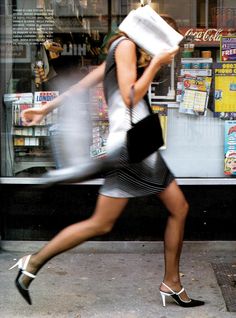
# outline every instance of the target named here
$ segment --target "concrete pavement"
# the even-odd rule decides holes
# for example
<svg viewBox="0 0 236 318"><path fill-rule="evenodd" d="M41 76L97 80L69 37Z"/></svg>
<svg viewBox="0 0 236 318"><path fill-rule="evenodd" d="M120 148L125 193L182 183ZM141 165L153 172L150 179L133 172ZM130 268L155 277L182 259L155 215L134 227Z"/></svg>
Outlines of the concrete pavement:
<svg viewBox="0 0 236 318"><path fill-rule="evenodd" d="M14 286L14 281L17 271L8 271L9 267L19 258L40 248L45 242L2 241L0 253L0 318L42 318L46 317L67 318L221 318L236 317L236 312L228 312L211 263L225 263L236 264L236 242L185 242L181 262L181 270L182 282L189 295L194 298L205 300L206 304L201 307L189 309L178 306L174 303L168 301L166 309L162 306L159 291L159 285L163 276L163 242L106 242L98 241L88 242L75 249L58 256L49 262L40 272L31 286L31 293L33 305L29 306L18 293Z"/></svg>

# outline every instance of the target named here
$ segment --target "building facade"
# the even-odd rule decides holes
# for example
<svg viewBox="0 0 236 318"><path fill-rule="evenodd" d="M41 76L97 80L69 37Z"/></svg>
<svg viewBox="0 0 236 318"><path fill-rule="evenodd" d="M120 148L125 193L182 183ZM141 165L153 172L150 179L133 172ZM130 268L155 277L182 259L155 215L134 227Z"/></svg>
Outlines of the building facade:
<svg viewBox="0 0 236 318"><path fill-rule="evenodd" d="M149 89L149 98L154 111L159 112L166 144L161 151L183 190L190 204L190 214L186 229L186 239L235 239L235 217L233 211L235 206L236 144L236 2L232 0L180 0L176 2L169 0L148 1L118 0L6 0L1 2L0 88L1 100L0 108L1 122L0 154L1 158L1 235L3 239L47 239L67 224L83 219L92 213L98 189L103 180L102 175L89 182L40 187L45 173L60 166L60 161L53 142L57 129L58 119L61 115L60 110L52 113L39 126L29 127L23 126L20 114L22 110L31 107L40 107L78 81L98 65L104 61L106 54L104 49L108 40L117 30L118 26L130 11L148 3L157 13L170 16L177 22L179 32L185 37L179 53L172 64L162 69L156 76ZM140 198L132 200L112 233L102 239L129 240L158 240L162 238L166 213L161 205L153 198ZM92 117L90 155L95 158L105 155L108 129L107 109L101 84L87 94L84 102L88 107L92 107ZM76 153L75 144L81 141L72 136L67 145L67 153L69 157Z"/></svg>

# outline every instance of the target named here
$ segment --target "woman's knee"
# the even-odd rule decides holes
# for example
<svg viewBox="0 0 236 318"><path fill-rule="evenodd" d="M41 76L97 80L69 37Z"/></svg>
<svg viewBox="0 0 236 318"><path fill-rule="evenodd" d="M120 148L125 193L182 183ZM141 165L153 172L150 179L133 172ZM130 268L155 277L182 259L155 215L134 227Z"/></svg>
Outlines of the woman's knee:
<svg viewBox="0 0 236 318"><path fill-rule="evenodd" d="M98 220L95 218L91 218L90 223L93 230L96 236L97 235L104 235L110 232L112 229L114 225L115 221L109 220L103 221L105 220Z"/></svg>
<svg viewBox="0 0 236 318"><path fill-rule="evenodd" d="M180 210L183 217L187 217L189 210L189 203L185 200L184 200L181 205L181 206Z"/></svg>
<svg viewBox="0 0 236 318"><path fill-rule="evenodd" d="M183 193L175 181L173 181L163 192L159 194L159 197L169 211L170 215L179 217L184 218L186 218L189 209L189 205Z"/></svg>
<svg viewBox="0 0 236 318"><path fill-rule="evenodd" d="M185 199L175 203L177 204L170 206L169 207L169 215L176 218L183 220L185 220L187 217L189 210L189 206L188 202Z"/></svg>
<svg viewBox="0 0 236 318"><path fill-rule="evenodd" d="M185 200L183 200L177 204L176 205L173 210L170 210L170 215L183 219L186 219L187 216L189 211L189 205L187 201Z"/></svg>
<svg viewBox="0 0 236 318"><path fill-rule="evenodd" d="M128 201L128 199L126 198L113 198L101 195L99 195L99 196L94 213L91 217L90 220L90 224L97 235L102 235L107 233L111 231L116 221L122 212L124 208Z"/></svg>

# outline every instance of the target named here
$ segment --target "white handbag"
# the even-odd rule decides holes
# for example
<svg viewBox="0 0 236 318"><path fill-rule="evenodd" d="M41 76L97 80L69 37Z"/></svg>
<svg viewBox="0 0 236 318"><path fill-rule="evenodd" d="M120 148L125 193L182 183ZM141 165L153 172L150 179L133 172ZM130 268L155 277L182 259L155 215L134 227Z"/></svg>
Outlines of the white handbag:
<svg viewBox="0 0 236 318"><path fill-rule="evenodd" d="M119 30L123 32L139 46L151 55L153 56L157 54L161 50L168 50L178 45L183 38L183 36L172 28L169 24L148 5L143 6L145 7L140 7L136 10L132 10L122 22L119 26Z"/></svg>

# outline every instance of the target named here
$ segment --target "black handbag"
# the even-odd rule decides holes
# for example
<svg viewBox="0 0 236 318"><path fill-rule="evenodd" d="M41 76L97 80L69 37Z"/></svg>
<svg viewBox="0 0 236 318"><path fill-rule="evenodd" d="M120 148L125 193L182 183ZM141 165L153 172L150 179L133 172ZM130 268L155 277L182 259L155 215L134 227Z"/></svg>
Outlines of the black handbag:
<svg viewBox="0 0 236 318"><path fill-rule="evenodd" d="M132 85L131 90L131 105L129 109L130 113L130 118L131 128L127 132L127 141L128 161L131 163L136 163L140 162L157 150L164 144L163 138L162 131L158 114L153 112L148 99L145 95L145 101L150 113L148 116L136 123L133 123L132 118L133 109L134 105L134 88Z"/></svg>

